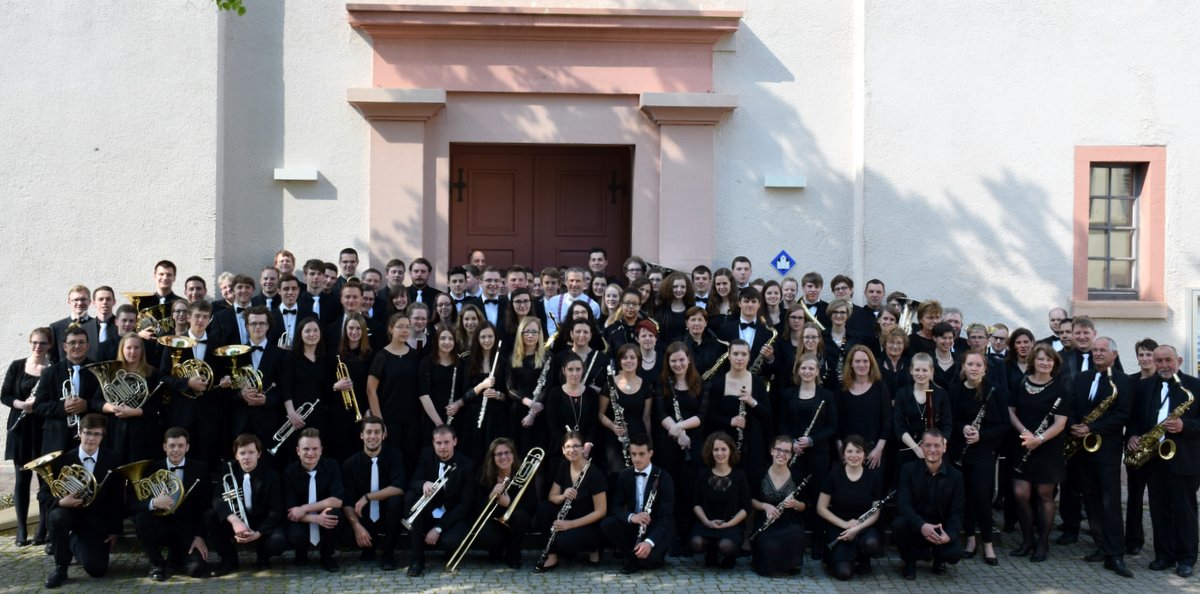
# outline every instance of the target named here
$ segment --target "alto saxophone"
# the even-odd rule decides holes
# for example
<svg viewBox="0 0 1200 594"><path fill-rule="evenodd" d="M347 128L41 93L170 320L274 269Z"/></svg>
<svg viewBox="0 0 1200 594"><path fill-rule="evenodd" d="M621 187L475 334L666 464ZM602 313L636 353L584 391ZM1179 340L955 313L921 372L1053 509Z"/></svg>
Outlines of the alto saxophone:
<svg viewBox="0 0 1200 594"><path fill-rule="evenodd" d="M1195 399L1193 393L1182 385L1177 372L1174 377L1175 382L1189 398L1174 409L1163 422L1156 425L1140 437L1136 447L1126 453L1125 464L1132 468L1139 468L1146 464L1156 453L1164 460L1169 460L1173 458L1177 449L1174 441L1170 439L1162 440L1165 434L1164 424L1169 421L1181 418L1194 403Z"/></svg>
<svg viewBox="0 0 1200 594"><path fill-rule="evenodd" d="M1098 434L1089 432L1083 438L1078 438L1068 435L1064 447L1064 458L1069 460L1082 448L1090 453L1098 451L1102 442L1102 437ZM1116 401L1119 392L1110 377L1109 381L1113 392L1101 402L1081 420L1081 424L1090 425L1102 416Z"/></svg>
<svg viewBox="0 0 1200 594"><path fill-rule="evenodd" d="M772 346L778 336L778 331L774 327L770 327L771 336L764 344L755 360L752 363L749 369L751 373L756 374L760 373L762 367L765 362L765 357L762 352L762 349Z"/></svg>

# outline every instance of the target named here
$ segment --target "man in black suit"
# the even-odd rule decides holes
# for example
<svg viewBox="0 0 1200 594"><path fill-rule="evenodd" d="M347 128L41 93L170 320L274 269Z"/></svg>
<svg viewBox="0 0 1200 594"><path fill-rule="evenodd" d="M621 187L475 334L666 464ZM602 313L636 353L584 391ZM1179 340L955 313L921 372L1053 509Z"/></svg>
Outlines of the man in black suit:
<svg viewBox="0 0 1200 594"><path fill-rule="evenodd" d="M828 303L820 299L824 283L822 275L814 271L804 274L801 279L801 286L802 296L799 302L807 308L812 316L826 328L830 327L830 320L826 312Z"/></svg>
<svg viewBox="0 0 1200 594"><path fill-rule="evenodd" d="M769 380L773 372L774 354L774 346L766 344L771 337L771 329L760 319L758 314L762 300L759 292L751 286L741 290L738 295L739 311L739 318L727 321L722 327L718 335L720 339L728 342L740 338L750 344L751 364L760 356L764 360L759 372L760 377Z"/></svg>
<svg viewBox="0 0 1200 594"><path fill-rule="evenodd" d="M238 274L232 278L233 300L230 306L214 314L210 327L211 333L223 344L247 344L248 338L243 313L251 307L255 288L255 281L247 275Z"/></svg>
<svg viewBox="0 0 1200 594"><path fill-rule="evenodd" d="M455 452L457 440L454 430L450 426L443 425L433 429L432 448L422 451L406 497L406 510L411 510L422 497L432 497L410 527L412 558L407 574L412 577L422 576L425 566L425 552L427 548L437 548L447 551L455 550L466 534L473 519L469 516L472 506L475 474L472 461L465 455ZM445 476L446 481L441 489L435 492L435 483Z"/></svg>
<svg viewBox="0 0 1200 594"><path fill-rule="evenodd" d="M454 307L454 320L466 305L473 304L482 311L484 305L482 299L466 292L466 269L460 265L451 269L448 273L448 292Z"/></svg>
<svg viewBox="0 0 1200 594"><path fill-rule="evenodd" d="M932 571L936 574L944 573L946 564L956 564L962 557L962 546L958 536L962 526L964 507L964 488L962 474L950 464L943 462L947 442L939 429L925 429L920 444L925 459L909 462L900 471L897 492L897 516L891 525L891 531L904 563L902 577L907 580L916 579L915 566L921 549L931 549L933 562Z"/></svg>
<svg viewBox="0 0 1200 594"><path fill-rule="evenodd" d="M340 293L341 288L351 279L357 279L357 268L359 264L359 256L357 251L353 248L347 247L340 251L337 265L339 274L331 286L328 294L337 297Z"/></svg>
<svg viewBox="0 0 1200 594"><path fill-rule="evenodd" d="M622 574L631 574L646 569L661 568L675 531L673 514L674 504L674 491L671 475L651 464L653 453L648 435L643 434L631 435L629 450L632 465L619 472L608 516L601 523L601 531L624 560ZM651 503L650 497L653 492L654 498Z"/></svg>
<svg viewBox="0 0 1200 594"><path fill-rule="evenodd" d="M300 308L298 302L301 291L299 280L293 275L287 274L281 276L279 284L280 304L273 314L274 319L267 337L273 343L280 344L280 340L286 333L286 337L282 342L281 348L290 349L295 342L296 334L295 326L300 317Z"/></svg>
<svg viewBox="0 0 1200 594"><path fill-rule="evenodd" d="M53 492L47 484L43 483L38 495L40 509L48 518L48 537L52 547L55 566L44 582L45 587L51 589L61 586L67 579L69 566L74 558L91 577L103 577L108 570L110 549L122 530L121 490L104 482L108 475L121 463L110 455L101 455L100 446L106 432L107 422L104 415L93 413L84 416L79 423L80 446L64 451L50 466L57 478L65 466L81 466L95 478L97 491L91 497L78 493L66 494Z"/></svg>
<svg viewBox="0 0 1200 594"><path fill-rule="evenodd" d="M265 305L269 311L273 312L277 310L280 304L279 283L281 275L278 270L274 266L269 266L261 269L259 278L260 288L260 292L253 297L251 301L253 305Z"/></svg>
<svg viewBox="0 0 1200 594"><path fill-rule="evenodd" d="M409 264L409 276L412 284L407 288L410 304L418 302L424 303L432 309L436 304L436 297L442 292L427 283L432 273L432 263L424 257L417 257Z"/></svg>
<svg viewBox="0 0 1200 594"><path fill-rule="evenodd" d="M1084 505L1087 510L1091 532L1097 550L1084 559L1091 561L1105 561L1105 567L1124 577L1134 577L1124 562L1125 544L1121 508L1120 478L1122 462L1124 426L1129 419L1134 399L1132 385L1127 376L1114 370L1113 365L1118 356L1115 342L1106 336L1094 340L1090 350L1093 368L1075 376L1073 410L1069 411L1070 425L1068 429L1070 438L1082 440L1090 433L1101 439L1100 449L1093 454L1081 449L1068 460L1069 474L1077 477ZM1104 413L1090 423L1084 424L1083 420L1112 395L1116 396ZM1074 532L1078 533L1079 525L1075 523Z"/></svg>
<svg viewBox="0 0 1200 594"><path fill-rule="evenodd" d="M121 336L134 331L136 327L137 313L131 304L121 304L115 310L116 314L114 318L112 335L118 338L103 343L95 359L99 361L110 361L116 359ZM158 360L158 350L150 329L144 330L143 345L147 361L153 361Z"/></svg>
<svg viewBox="0 0 1200 594"><path fill-rule="evenodd" d="M336 353L341 339L346 318L352 314L361 314L362 300L362 285L357 279L353 279L342 286L339 296L339 302L342 312L339 317L324 324L322 338L325 343L327 351Z"/></svg>
<svg viewBox="0 0 1200 594"><path fill-rule="evenodd" d="M1049 344L1057 351L1061 352L1065 348L1070 347L1069 343L1065 342L1060 338L1062 334L1059 327L1062 322L1071 320L1066 310L1060 307L1055 307L1048 311L1048 324L1051 331L1050 335L1038 340L1037 342Z"/></svg>
<svg viewBox="0 0 1200 594"><path fill-rule="evenodd" d="M197 301L206 300L207 296L207 284L204 278L198 275L194 275L189 277L185 280L184 297L187 303L192 303Z"/></svg>
<svg viewBox="0 0 1200 594"><path fill-rule="evenodd" d="M325 283L324 264L321 260L312 259L307 261L304 266L304 271L306 287L300 295L298 301L300 308L300 319L311 315L317 317L322 326L341 318L341 308L336 297L324 292Z"/></svg>
<svg viewBox="0 0 1200 594"><path fill-rule="evenodd" d="M206 541L205 514L211 504L211 479L208 468L202 461L186 459L190 437L185 428L171 427L164 433L163 446L166 458L153 462L145 471L144 477L150 477L160 470L176 475L182 490L179 495L162 494L146 499L138 499L138 489L131 486L127 495L128 511L133 517L136 532L151 566L149 577L155 581L166 581L169 568L182 568L186 575L195 578L207 575L206 563L208 554ZM165 562L162 553L164 546L168 552Z"/></svg>
<svg viewBox="0 0 1200 594"><path fill-rule="evenodd" d="M164 411L164 425L177 426L187 429L191 437L192 455L214 466L220 458L221 445L225 440L222 421L225 417L217 394L209 390L218 386L218 379L225 376L226 358L215 355L215 350L222 345L220 339L208 331L213 308L205 301L189 304L188 314L189 328L186 335L197 342L193 347L182 349L180 363L193 359L203 360L212 371L213 377L208 381L195 376L184 378L171 375L173 348L164 348L160 359L161 381L172 396Z"/></svg>
<svg viewBox="0 0 1200 594"><path fill-rule="evenodd" d="M376 290L375 305L376 311L386 316L386 312L390 311L391 298L400 291L405 291L404 281L406 273L406 265L401 259L390 259L384 268L386 281L384 286Z"/></svg>
<svg viewBox="0 0 1200 594"><path fill-rule="evenodd" d="M262 391L248 386L237 389L231 394L230 428L233 437L245 433L254 433L260 440L269 441L283 421L282 402L279 389L272 389L277 383L277 378L283 364L284 351L268 338L270 330L270 316L265 306L257 305L249 308L244 313L251 352L238 358L238 367L250 367L261 374ZM231 377L228 383L233 384Z"/></svg>
<svg viewBox="0 0 1200 594"><path fill-rule="evenodd" d="M56 363L47 367L43 371L34 394L34 413L42 418L42 431L41 454L71 449L75 429L68 426L68 417L80 417L89 412L89 401L99 392L99 384L95 375L83 368L92 361L86 357L89 347L89 340L84 328L77 326L66 329L63 344L66 350L64 358ZM64 391L72 395L69 399L61 398Z"/></svg>
<svg viewBox="0 0 1200 594"><path fill-rule="evenodd" d="M148 300L142 302L142 307L149 307L155 305L162 305L169 304L181 298L177 295L173 293L173 283L175 282L177 271L175 264L168 260L161 260L156 263L154 270L155 282L155 294L151 296Z"/></svg>
<svg viewBox="0 0 1200 594"><path fill-rule="evenodd" d="M283 554L287 543L283 528L282 484L278 474L260 462L263 451L262 442L254 434L242 434L234 441L233 452L236 462L228 463L229 473L223 477L221 490L214 493L211 510L206 514L211 547L222 557L220 563L212 568L210 576L222 576L237 570L239 565L235 544L254 544L257 555L256 566L260 569L269 568L269 558Z"/></svg>
<svg viewBox="0 0 1200 594"><path fill-rule="evenodd" d="M70 315L49 325L53 334L56 347L51 353L51 360L60 361L65 355L64 343L67 329L72 326L78 326L84 330L92 350L97 350L99 345L96 320L88 314L91 303L91 292L85 285L75 285L69 289L67 303L70 309ZM90 351L84 354L94 354Z"/></svg>
<svg viewBox="0 0 1200 594"><path fill-rule="evenodd" d="M96 310L95 320L97 329L97 341L91 345L89 357L98 360L106 360L100 358L100 353L113 343L119 342L120 336L115 326L114 309L116 305L115 292L110 286L101 286L94 290L92 296L92 302Z"/></svg>
<svg viewBox="0 0 1200 594"><path fill-rule="evenodd" d="M405 512L404 501L405 471L401 454L397 449L383 445L388 433L382 418L367 415L360 423L360 435L363 445L362 450L352 455L343 465L343 475L346 491L343 512L353 531L356 545L362 549L366 559L372 558L377 549L380 553L380 568L384 571L396 570L395 547L400 531L400 522Z"/></svg>
<svg viewBox="0 0 1200 594"><path fill-rule="evenodd" d="M1143 466L1148 477L1149 499L1153 533L1155 558L1148 568L1158 572L1175 566L1177 575L1186 578L1192 576L1196 562L1198 536L1196 492L1200 487L1200 406L1193 404L1179 418L1168 420L1171 414L1185 402L1194 399L1200 391L1200 380L1178 371L1183 360L1172 345L1162 345L1153 351L1157 377L1143 381L1142 408L1135 413L1134 431L1126 447L1135 448L1141 435L1162 423L1166 438L1174 442L1177 451L1171 460L1161 460L1156 454Z"/></svg>
<svg viewBox="0 0 1200 594"><path fill-rule="evenodd" d="M334 460L322 457L322 442L319 430L310 427L301 431L296 448L298 459L290 464L283 473L283 499L288 521L286 528L288 543L296 552L297 564L306 564L309 547L319 547L321 568L329 572L339 572L339 565L333 557L340 533L343 504L345 497L340 465Z"/></svg>

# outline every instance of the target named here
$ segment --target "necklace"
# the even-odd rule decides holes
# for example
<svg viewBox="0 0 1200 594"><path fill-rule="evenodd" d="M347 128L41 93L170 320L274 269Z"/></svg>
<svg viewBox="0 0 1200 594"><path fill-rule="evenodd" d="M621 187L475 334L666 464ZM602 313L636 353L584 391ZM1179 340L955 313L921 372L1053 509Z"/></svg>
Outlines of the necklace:
<svg viewBox="0 0 1200 594"><path fill-rule="evenodd" d="M566 394L573 413L574 423L573 427L567 428L578 433L580 429L580 423L582 412L582 399L583 391L582 389L578 395L572 395L564 389L564 394Z"/></svg>
<svg viewBox="0 0 1200 594"><path fill-rule="evenodd" d="M1033 383L1029 377L1024 378L1024 387L1028 394L1033 395L1039 394L1047 388L1053 382L1049 382L1044 385L1038 385Z"/></svg>

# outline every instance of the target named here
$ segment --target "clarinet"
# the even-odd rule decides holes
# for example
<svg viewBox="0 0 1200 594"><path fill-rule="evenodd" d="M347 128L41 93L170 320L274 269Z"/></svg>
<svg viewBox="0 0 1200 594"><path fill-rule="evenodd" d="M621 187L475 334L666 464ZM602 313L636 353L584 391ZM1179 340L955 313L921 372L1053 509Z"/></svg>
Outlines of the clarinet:
<svg viewBox="0 0 1200 594"><path fill-rule="evenodd" d="M586 387L588 378L598 357L599 352L593 349L591 353L591 360L588 365L581 379L581 383Z"/></svg>
<svg viewBox="0 0 1200 594"><path fill-rule="evenodd" d="M543 367L538 379L535 387L532 393L532 400L539 403L548 378L548 371L552 365L548 357L547 359L543 361Z"/></svg>
<svg viewBox="0 0 1200 594"><path fill-rule="evenodd" d="M736 430L736 447L739 452L741 452L743 448L745 433L744 427L738 427ZM746 403L739 398L738 416L744 420L747 415Z"/></svg>
<svg viewBox="0 0 1200 594"><path fill-rule="evenodd" d="M971 425L974 429L978 430L986 413L986 408L995 388L991 387ZM971 444L969 443L965 443L960 454L955 464L961 466L967 452Z"/></svg>
<svg viewBox="0 0 1200 594"><path fill-rule="evenodd" d="M457 375L458 363L456 360L452 367L452 381L450 389L450 405L457 401L455 397L455 392ZM446 425L452 425L454 419L454 415L448 415L446 421Z"/></svg>
<svg viewBox="0 0 1200 594"><path fill-rule="evenodd" d="M652 514L652 510L657 494L662 470L655 471L655 479L651 489L647 497L646 502L642 511L648 515ZM648 524L644 525L640 525L638 529L634 548L644 540L648 528Z"/></svg>
<svg viewBox="0 0 1200 594"><path fill-rule="evenodd" d="M682 422L683 419L678 398L673 392L671 397L675 415L677 422ZM681 447L684 454L684 460L687 461L691 460L690 448Z"/></svg>
<svg viewBox="0 0 1200 594"><path fill-rule="evenodd" d="M802 435L801 438L809 438L810 435L822 411L825 401L822 400L815 411L811 421ZM793 454L788 466L793 466L799 458L799 455Z"/></svg>
<svg viewBox="0 0 1200 594"><path fill-rule="evenodd" d="M499 359L502 341L497 341L495 348L495 353L489 373L488 379L494 379ZM484 422L489 400L484 394L480 409L480 410L477 420L477 429L482 429Z"/></svg>
<svg viewBox="0 0 1200 594"><path fill-rule="evenodd" d="M812 476L810 473L801 482L788 496L783 499L777 507L781 508L785 507L787 503L797 500ZM750 540L753 541L773 524L775 520L768 517L760 527L750 536ZM782 509L777 517L782 517L783 511Z"/></svg>
<svg viewBox="0 0 1200 594"><path fill-rule="evenodd" d="M1037 437L1041 437L1049 427L1053 420L1062 401L1062 397L1058 397L1054 402L1047 416L1042 421L1033 434ZM1014 467L1014 471L1023 474L1023 468L1033 451L1027 449L1018 464Z"/></svg>
<svg viewBox="0 0 1200 594"><path fill-rule="evenodd" d="M884 504L893 498L897 492L896 490L892 490L882 499L873 504L866 512L856 518L856 521L860 524L866 521L872 515L882 508ZM835 547L839 539L835 538L828 544L828 548L831 549Z"/></svg>
<svg viewBox="0 0 1200 594"><path fill-rule="evenodd" d="M542 569L549 555L558 531L552 523L548 540L535 566ZM555 522L566 519L573 503L573 499L565 500L556 517ZM583 468L578 478L574 483L572 489L578 490L587 474L591 464L590 458Z"/></svg>
<svg viewBox="0 0 1200 594"><path fill-rule="evenodd" d="M21 423L28 415L28 410L22 410L10 430L13 431L17 430ZM30 393L30 398L32 399L36 393L41 381L40 375L38 379L35 383Z"/></svg>
<svg viewBox="0 0 1200 594"><path fill-rule="evenodd" d="M623 408L620 404L617 399L618 392L615 385L615 370L611 363L608 369L608 379L610 399L613 415L613 422L625 432L617 437L622 449L622 453L626 467L631 466L631 460L629 451L630 443L630 438L628 434L628 426L626 422Z"/></svg>

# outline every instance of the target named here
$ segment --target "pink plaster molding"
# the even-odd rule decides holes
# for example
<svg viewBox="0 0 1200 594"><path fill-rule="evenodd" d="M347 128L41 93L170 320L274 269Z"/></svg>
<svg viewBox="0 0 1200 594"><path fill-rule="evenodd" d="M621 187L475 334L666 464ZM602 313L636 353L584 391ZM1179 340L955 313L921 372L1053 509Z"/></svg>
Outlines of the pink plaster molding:
<svg viewBox="0 0 1200 594"><path fill-rule="evenodd" d="M645 92L712 92L713 43L737 30L741 13L732 11L701 11L501 8L348 4L349 22L371 36L374 45L373 82L376 87L409 88L433 88L470 92L637 94Z"/></svg>

